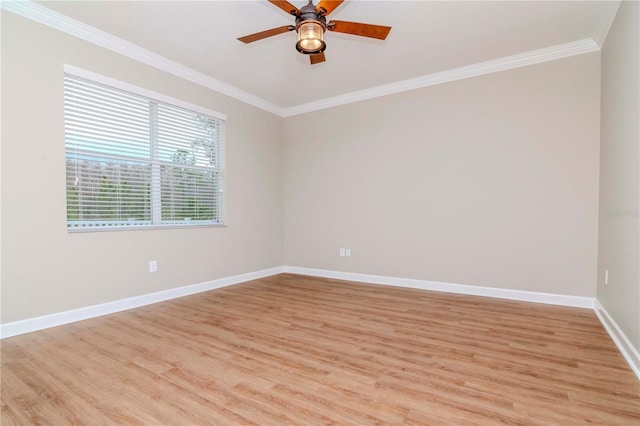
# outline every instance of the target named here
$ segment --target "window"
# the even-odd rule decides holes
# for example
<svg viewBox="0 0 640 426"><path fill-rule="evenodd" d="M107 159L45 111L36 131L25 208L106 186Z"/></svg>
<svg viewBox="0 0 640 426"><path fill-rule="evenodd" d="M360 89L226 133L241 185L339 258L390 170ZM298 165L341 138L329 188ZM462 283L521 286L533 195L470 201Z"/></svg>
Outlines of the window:
<svg viewBox="0 0 640 426"><path fill-rule="evenodd" d="M222 225L224 174L224 120L216 113L204 114L201 108L188 105L176 100L165 102L169 98L139 89L143 95L111 86L66 72L64 80L65 141L66 163L67 224L70 231L211 225Z"/></svg>

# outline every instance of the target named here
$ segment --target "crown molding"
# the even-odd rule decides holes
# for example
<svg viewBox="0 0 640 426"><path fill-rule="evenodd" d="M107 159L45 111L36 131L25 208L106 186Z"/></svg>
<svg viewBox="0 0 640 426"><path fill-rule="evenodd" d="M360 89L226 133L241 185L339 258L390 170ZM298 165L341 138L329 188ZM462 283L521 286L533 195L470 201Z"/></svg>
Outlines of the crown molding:
<svg viewBox="0 0 640 426"><path fill-rule="evenodd" d="M24 1L0 1L0 7L3 9L96 45L110 50L174 75L248 104L280 116L283 116L283 108L231 85L213 78L193 69L120 38L45 7L30 0Z"/></svg>
<svg viewBox="0 0 640 426"><path fill-rule="evenodd" d="M360 101L389 95L459 80L522 67L596 51L600 49L597 43L592 38L581 40L523 53L445 71L374 87L312 102L284 109L284 117L288 117Z"/></svg>
<svg viewBox="0 0 640 426"><path fill-rule="evenodd" d="M131 58L248 104L282 117L289 117L351 103L478 76L593 52L600 49L599 43L590 38L532 51L462 67L348 93L286 108L282 107L174 61L132 43L54 11L30 0L14 1L0 1L1 8L73 36ZM611 23L615 17L615 12L611 18ZM606 37L606 30L601 38Z"/></svg>

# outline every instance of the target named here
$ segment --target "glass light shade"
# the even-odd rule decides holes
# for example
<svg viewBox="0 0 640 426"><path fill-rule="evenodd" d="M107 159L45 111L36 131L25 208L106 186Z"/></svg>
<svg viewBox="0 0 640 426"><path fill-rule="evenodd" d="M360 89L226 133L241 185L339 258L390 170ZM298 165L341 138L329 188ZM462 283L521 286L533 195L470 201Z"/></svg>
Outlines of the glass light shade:
<svg viewBox="0 0 640 426"><path fill-rule="evenodd" d="M296 49L300 52L306 54L311 54L323 52L325 49L326 45L323 40L324 29L320 23L312 21L300 24L298 28L298 41L296 44Z"/></svg>

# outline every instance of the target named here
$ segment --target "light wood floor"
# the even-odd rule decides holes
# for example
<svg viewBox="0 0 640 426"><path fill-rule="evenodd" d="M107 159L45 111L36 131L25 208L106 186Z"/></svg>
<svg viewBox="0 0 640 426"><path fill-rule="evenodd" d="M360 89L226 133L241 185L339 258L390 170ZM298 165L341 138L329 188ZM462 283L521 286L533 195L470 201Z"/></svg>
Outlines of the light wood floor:
<svg viewBox="0 0 640 426"><path fill-rule="evenodd" d="M290 275L281 275L52 329L2 340L1 424L71 424L212 425L243 424L277 425L340 424L348 425L397 424L407 425L570 424L636 425L640 423L640 384L591 310L578 309L370 285Z"/></svg>

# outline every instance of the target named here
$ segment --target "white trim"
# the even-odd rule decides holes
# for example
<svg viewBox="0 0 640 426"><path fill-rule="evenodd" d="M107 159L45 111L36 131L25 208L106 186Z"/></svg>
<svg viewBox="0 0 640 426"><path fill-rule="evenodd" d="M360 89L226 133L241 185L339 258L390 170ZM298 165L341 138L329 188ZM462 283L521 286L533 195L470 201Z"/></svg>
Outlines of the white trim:
<svg viewBox="0 0 640 426"><path fill-rule="evenodd" d="M445 292L539 303L593 309L595 313L636 376L640 379L640 354L617 324L602 305L596 298L535 292L439 282L354 273L289 266L283 266L284 273L288 273L359 282Z"/></svg>
<svg viewBox="0 0 640 426"><path fill-rule="evenodd" d="M600 321L637 377L640 381L640 354L614 320L600 302L596 298L594 310Z"/></svg>
<svg viewBox="0 0 640 426"><path fill-rule="evenodd" d="M545 62L598 51L599 47L593 39L589 38L572 42L479 63L419 77L370 88L312 102L284 109L283 116L287 117L351 103L431 86L478 76L541 63Z"/></svg>
<svg viewBox="0 0 640 426"><path fill-rule="evenodd" d="M8 323L0 324L0 339L71 323L114 313L202 292L279 274L283 272L283 266L257 271L186 286L152 293L76 309Z"/></svg>
<svg viewBox="0 0 640 426"><path fill-rule="evenodd" d="M24 1L0 1L0 7L11 12L45 25L57 30L136 60L233 98L277 115L282 115L282 108L265 100L233 86L213 78L200 72L132 43L45 7L30 0Z"/></svg>
<svg viewBox="0 0 640 426"><path fill-rule="evenodd" d="M162 56L115 36L54 11L30 0L20 1L5 1L0 2L1 8L86 41L113 51L187 80L282 117L287 117L383 96L492 73L526 66L592 52L600 50L598 43L590 38L523 53L467 66L353 92L300 105L284 108Z"/></svg>
<svg viewBox="0 0 640 426"><path fill-rule="evenodd" d="M105 303L13 322L0 324L0 339L6 338L97 317L186 296L283 273L288 273L367 283L471 295L556 305L593 309L607 331L636 376L640 379L640 354L599 301L595 298L505 289L401 278L290 266L281 266L172 289Z"/></svg>
<svg viewBox="0 0 640 426"><path fill-rule="evenodd" d="M150 90L106 76L74 66L65 63L63 66L64 73L68 74L98 83L143 97L152 100L158 101L195 112L199 113L223 120L227 120L227 115L219 112L166 95Z"/></svg>
<svg viewBox="0 0 640 426"><path fill-rule="evenodd" d="M487 297L506 299L539 303L584 308L593 308L595 298L586 297L516 290L441 282L374 275L326 270L289 266L284 266L284 272L289 273L360 282L374 284L378 284L427 290Z"/></svg>

